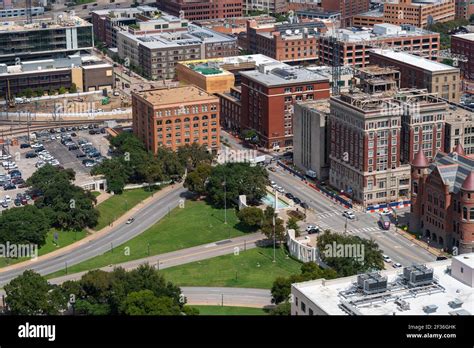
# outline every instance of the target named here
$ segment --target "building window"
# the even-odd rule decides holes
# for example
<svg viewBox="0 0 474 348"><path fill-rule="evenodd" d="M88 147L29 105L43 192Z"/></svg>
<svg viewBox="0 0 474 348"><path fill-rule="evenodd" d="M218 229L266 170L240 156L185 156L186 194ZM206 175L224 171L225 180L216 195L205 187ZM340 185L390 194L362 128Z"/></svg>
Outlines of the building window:
<svg viewBox="0 0 474 348"><path fill-rule="evenodd" d="M463 220L467 220L467 208L465 207L463 207Z"/></svg>
<svg viewBox="0 0 474 348"><path fill-rule="evenodd" d="M303 313L306 313L306 306L304 302L301 302L301 308Z"/></svg>

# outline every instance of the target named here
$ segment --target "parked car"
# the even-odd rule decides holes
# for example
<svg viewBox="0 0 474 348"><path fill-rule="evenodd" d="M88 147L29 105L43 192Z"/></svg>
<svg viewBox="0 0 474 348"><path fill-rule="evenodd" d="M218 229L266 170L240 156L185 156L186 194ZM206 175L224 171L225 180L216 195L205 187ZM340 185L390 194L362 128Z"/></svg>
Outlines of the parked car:
<svg viewBox="0 0 474 348"><path fill-rule="evenodd" d="M403 266L399 263L393 263L392 267L395 268L400 268Z"/></svg>
<svg viewBox="0 0 474 348"><path fill-rule="evenodd" d="M76 158L82 158L86 157L86 154L82 153L80 153L76 155Z"/></svg>
<svg viewBox="0 0 474 348"><path fill-rule="evenodd" d="M27 158L34 158L38 156L37 153L34 152L34 151L30 151L26 153L25 156Z"/></svg>
<svg viewBox="0 0 474 348"><path fill-rule="evenodd" d="M303 209L309 209L309 205L305 202L301 202L300 205Z"/></svg>
<svg viewBox="0 0 474 348"><path fill-rule="evenodd" d="M21 200L18 198L17 197L14 201L14 205L17 206L21 206Z"/></svg>
<svg viewBox="0 0 474 348"><path fill-rule="evenodd" d="M301 201L298 197L294 197L293 200L295 204L300 204L301 202Z"/></svg>
<svg viewBox="0 0 474 348"><path fill-rule="evenodd" d="M30 144L26 143L22 143L21 145L20 143L20 147L21 149L26 148L30 148L31 147Z"/></svg>
<svg viewBox="0 0 474 348"><path fill-rule="evenodd" d="M351 211L344 211L342 215L343 216L347 218L352 220L355 219L355 214Z"/></svg>
<svg viewBox="0 0 474 348"><path fill-rule="evenodd" d="M8 202L4 201L1 201L1 204L2 208L8 208L9 207Z"/></svg>
<svg viewBox="0 0 474 348"><path fill-rule="evenodd" d="M289 199L293 199L294 197L295 196L291 193L289 192L284 195Z"/></svg>
<svg viewBox="0 0 474 348"><path fill-rule="evenodd" d="M12 190L16 189L16 186L14 184L10 183L5 185L4 186L4 190Z"/></svg>
<svg viewBox="0 0 474 348"><path fill-rule="evenodd" d="M21 179L22 174L19 170L13 170L9 173L11 178L20 177Z"/></svg>
<svg viewBox="0 0 474 348"><path fill-rule="evenodd" d="M5 202L9 203L13 200L12 199L9 195L5 195L7 196L4 196L3 201L7 201Z"/></svg>
<svg viewBox="0 0 474 348"><path fill-rule="evenodd" d="M67 147L69 148L67 149L70 151L77 150L80 148L76 145L71 145Z"/></svg>
<svg viewBox="0 0 474 348"><path fill-rule="evenodd" d="M387 255L383 254L385 255L382 255L383 259L386 263L390 263L392 262L391 258Z"/></svg>

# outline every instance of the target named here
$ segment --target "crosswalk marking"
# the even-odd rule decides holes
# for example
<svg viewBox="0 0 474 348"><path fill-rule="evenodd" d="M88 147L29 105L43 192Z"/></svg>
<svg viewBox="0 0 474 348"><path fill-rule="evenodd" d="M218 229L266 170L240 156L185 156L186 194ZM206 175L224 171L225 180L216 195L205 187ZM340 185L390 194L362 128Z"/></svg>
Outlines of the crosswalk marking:
<svg viewBox="0 0 474 348"><path fill-rule="evenodd" d="M368 232L372 232L379 231L379 228L375 227L364 227L366 228L361 228L350 230L351 232L355 233Z"/></svg>

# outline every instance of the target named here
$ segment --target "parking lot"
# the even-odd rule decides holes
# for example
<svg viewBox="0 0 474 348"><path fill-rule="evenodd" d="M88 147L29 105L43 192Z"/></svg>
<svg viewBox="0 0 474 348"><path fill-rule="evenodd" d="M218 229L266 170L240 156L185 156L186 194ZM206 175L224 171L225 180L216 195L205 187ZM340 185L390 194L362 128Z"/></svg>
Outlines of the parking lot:
<svg viewBox="0 0 474 348"><path fill-rule="evenodd" d="M90 170L105 158L109 148L109 143L105 136L105 129L97 125L90 128L86 126L80 127L57 128L36 133L36 141L30 141L30 147L28 147L26 137L21 138L18 145L6 145L1 149L2 165L0 171L0 211L14 205L18 206L26 204L25 200L15 202L16 194L23 194L28 190L24 182L39 168L47 164L73 169L76 174L76 184L80 185L90 181Z"/></svg>

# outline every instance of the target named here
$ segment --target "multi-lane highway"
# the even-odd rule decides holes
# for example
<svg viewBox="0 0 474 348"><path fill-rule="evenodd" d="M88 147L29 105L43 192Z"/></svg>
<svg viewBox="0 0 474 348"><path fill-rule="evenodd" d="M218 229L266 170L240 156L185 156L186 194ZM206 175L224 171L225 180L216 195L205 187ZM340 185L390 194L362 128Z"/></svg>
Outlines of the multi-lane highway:
<svg viewBox="0 0 474 348"><path fill-rule="evenodd" d="M140 234L150 227L167 214L172 209L178 206L180 199L186 197L186 190L180 185L170 190L164 195L141 209L138 209L136 215L134 216L135 220L132 224L127 225L123 223L114 227L111 231L96 238L84 245L79 243L77 248L60 253L53 258L39 259L35 262L30 262L20 267L12 267L3 272L0 268L0 286L4 285L27 269L31 269L43 275L49 274L64 269L67 265L68 267L102 254L122 244Z"/></svg>
<svg viewBox="0 0 474 348"><path fill-rule="evenodd" d="M394 228L389 231L384 231L379 228L378 223L379 215L354 211L356 218L355 220L347 220L347 233L359 236L363 238L375 240L386 255L390 256L393 261L405 265L410 265L414 263L423 263L433 261L437 258L433 254L412 242L399 233ZM290 192L308 204L316 221L308 221L306 222L316 224L322 228L340 232L345 231L346 220L342 215L345 208L331 200L319 192L306 185L301 179L284 170L280 167L276 167L276 172L269 172L269 178L274 181L287 192ZM233 149L243 150L245 149L236 139L224 131L220 133Z"/></svg>

